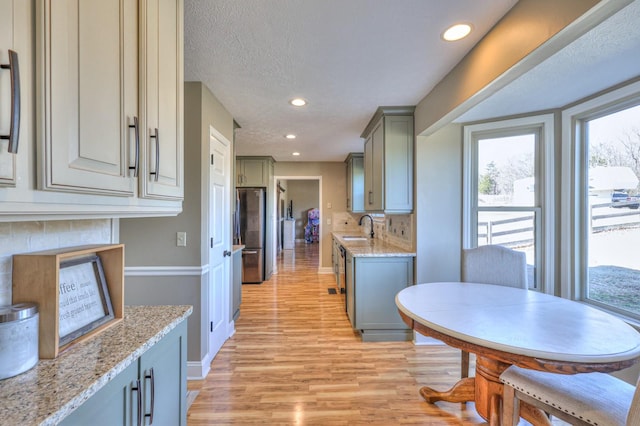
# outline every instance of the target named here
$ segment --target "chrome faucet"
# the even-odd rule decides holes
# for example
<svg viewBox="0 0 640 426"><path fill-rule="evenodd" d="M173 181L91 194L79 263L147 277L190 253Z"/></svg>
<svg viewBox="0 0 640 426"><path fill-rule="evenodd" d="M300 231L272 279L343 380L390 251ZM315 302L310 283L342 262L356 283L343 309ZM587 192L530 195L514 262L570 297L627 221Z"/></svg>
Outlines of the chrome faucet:
<svg viewBox="0 0 640 426"><path fill-rule="evenodd" d="M368 214L364 214L366 215L361 216L359 220L359 226L362 226L363 219L366 217L368 217L370 221L371 225L371 230L370 237L373 238L374 238L374 226L372 217Z"/></svg>

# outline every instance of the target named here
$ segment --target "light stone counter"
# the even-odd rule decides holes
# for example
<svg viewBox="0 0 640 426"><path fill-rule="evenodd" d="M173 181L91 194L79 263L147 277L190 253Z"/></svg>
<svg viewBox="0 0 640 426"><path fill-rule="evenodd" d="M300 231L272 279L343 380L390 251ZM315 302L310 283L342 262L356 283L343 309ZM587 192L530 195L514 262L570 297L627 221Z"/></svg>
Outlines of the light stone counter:
<svg viewBox="0 0 640 426"><path fill-rule="evenodd" d="M232 249L232 253L234 254L238 251L243 250L245 247L245 245L233 245Z"/></svg>
<svg viewBox="0 0 640 426"><path fill-rule="evenodd" d="M355 257L416 257L415 251L408 250L391 244L379 239L372 239L354 232L333 232L332 234L343 247ZM345 239L344 236L360 236L366 239Z"/></svg>
<svg viewBox="0 0 640 426"><path fill-rule="evenodd" d="M124 319L119 323L93 337L70 348L53 360L40 360L34 368L17 376L0 381L0 425L55 425L93 395L189 316L193 310L191 306L125 306Z"/></svg>

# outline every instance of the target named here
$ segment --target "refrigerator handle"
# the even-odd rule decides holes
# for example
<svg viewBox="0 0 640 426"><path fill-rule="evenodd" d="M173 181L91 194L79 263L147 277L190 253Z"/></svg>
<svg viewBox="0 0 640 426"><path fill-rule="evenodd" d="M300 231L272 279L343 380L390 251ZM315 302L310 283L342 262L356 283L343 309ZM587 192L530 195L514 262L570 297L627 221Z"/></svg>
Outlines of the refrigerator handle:
<svg viewBox="0 0 640 426"><path fill-rule="evenodd" d="M255 251L249 250L243 250L243 254L258 254L258 252L254 250Z"/></svg>

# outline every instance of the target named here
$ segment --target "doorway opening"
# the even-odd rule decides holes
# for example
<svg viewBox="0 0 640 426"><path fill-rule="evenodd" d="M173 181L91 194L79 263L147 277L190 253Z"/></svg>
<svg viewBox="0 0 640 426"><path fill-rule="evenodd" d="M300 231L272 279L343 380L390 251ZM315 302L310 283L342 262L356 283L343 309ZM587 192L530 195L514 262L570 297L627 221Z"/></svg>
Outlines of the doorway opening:
<svg viewBox="0 0 640 426"><path fill-rule="evenodd" d="M273 213L275 234L273 240L275 257L273 268L275 273L278 269L278 263L293 264L297 261L312 262L317 270L322 263L322 176L275 176L274 212Z"/></svg>

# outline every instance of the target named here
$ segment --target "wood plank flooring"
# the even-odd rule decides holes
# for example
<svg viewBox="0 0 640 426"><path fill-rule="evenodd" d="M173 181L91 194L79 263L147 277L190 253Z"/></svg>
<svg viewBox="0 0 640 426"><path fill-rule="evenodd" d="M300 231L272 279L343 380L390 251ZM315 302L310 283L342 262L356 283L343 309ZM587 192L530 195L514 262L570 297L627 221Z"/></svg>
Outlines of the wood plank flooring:
<svg viewBox="0 0 640 426"><path fill-rule="evenodd" d="M189 389L200 391L188 412L188 425L262 424L275 425L477 425L486 423L476 414L473 404L456 404L440 402L432 406L423 401L418 393L420 387L426 384L447 390L459 377L460 351L444 346L415 346L410 342L363 343L350 326L339 294L328 294L327 288L336 287L333 275L318 275L318 244L297 243L295 250L287 250L279 257L278 274L260 285L243 285L240 317L236 323L236 333L224 345L212 363L212 370L204 381L190 382Z"/></svg>

